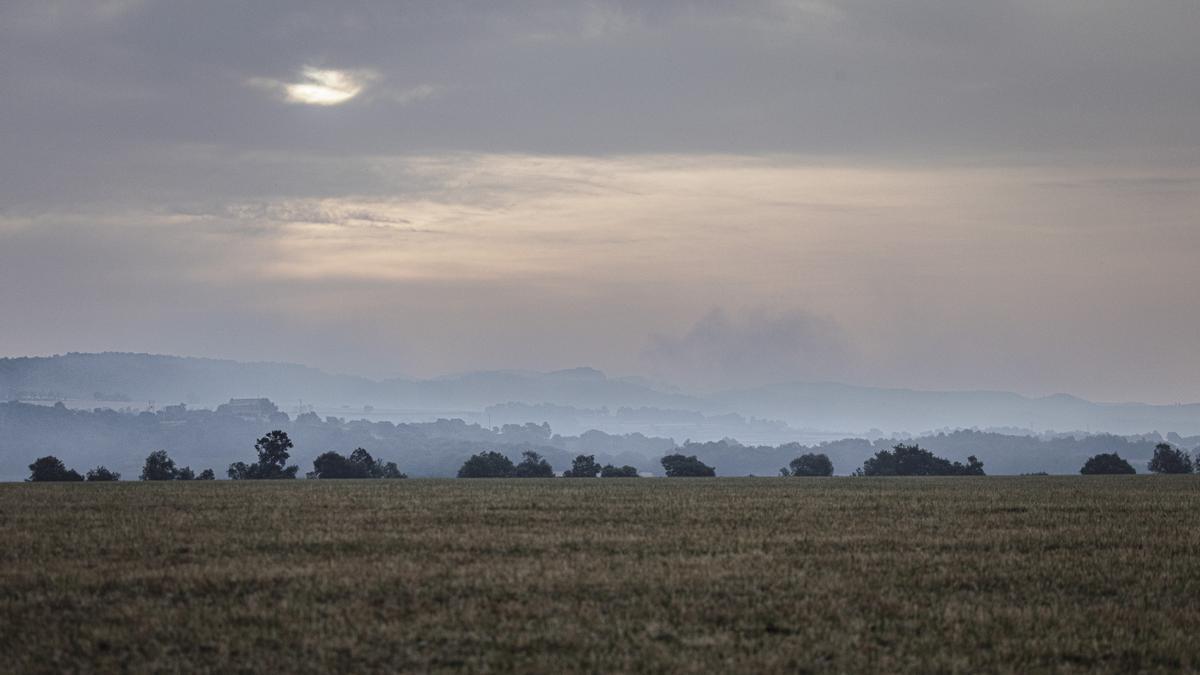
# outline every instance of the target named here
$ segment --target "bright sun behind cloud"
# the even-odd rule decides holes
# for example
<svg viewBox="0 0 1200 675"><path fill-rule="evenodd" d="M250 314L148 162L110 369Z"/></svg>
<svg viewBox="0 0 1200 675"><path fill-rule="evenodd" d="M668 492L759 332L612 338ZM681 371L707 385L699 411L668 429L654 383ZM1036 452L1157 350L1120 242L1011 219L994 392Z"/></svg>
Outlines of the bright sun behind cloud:
<svg viewBox="0 0 1200 675"><path fill-rule="evenodd" d="M364 91L368 83L377 76L373 71L354 71L306 67L301 70L299 80L289 82L266 78L254 78L248 81L250 85L274 92L281 96L284 101L291 103L322 106L333 106L345 103L356 97Z"/></svg>
<svg viewBox="0 0 1200 675"><path fill-rule="evenodd" d="M288 102L325 106L336 105L349 101L363 91L367 77L346 71L327 69L318 69L309 67L302 70L303 81L294 83L285 83L284 88Z"/></svg>

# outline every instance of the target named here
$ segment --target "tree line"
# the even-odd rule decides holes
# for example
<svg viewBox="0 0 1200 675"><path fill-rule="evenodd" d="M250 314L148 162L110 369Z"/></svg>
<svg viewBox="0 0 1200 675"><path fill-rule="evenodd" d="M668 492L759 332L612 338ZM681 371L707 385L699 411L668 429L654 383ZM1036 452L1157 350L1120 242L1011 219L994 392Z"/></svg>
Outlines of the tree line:
<svg viewBox="0 0 1200 675"><path fill-rule="evenodd" d="M213 467L217 478L225 478L225 468L239 460L253 465L252 441L273 429L287 432L296 445L291 461L302 465L296 478L302 478L316 455L328 449L345 454L360 446L377 456L396 461L409 476L454 476L468 456L485 451L499 451L519 463L523 450L537 451L561 474L578 454L594 454L599 464L631 465L644 475L663 474L659 459L668 454L695 455L723 476L773 475L801 454L826 453L840 474L850 473L878 451L891 449L897 443L916 444L943 457L964 462L970 453L987 461L987 472L1011 474L1042 470L1054 473L1075 473L1092 454L1117 452L1144 473L1156 443L1166 442L1189 451L1200 445L1200 437L1150 434L1139 436L1045 434L1036 436L965 430L928 433L910 438L845 438L807 445L797 442L774 445L742 444L733 439L697 441L626 434L614 435L594 430L575 436L560 436L544 423L487 427L457 419L404 423L323 417L310 413L272 421L248 420L233 414L174 406L138 413L100 409L92 411L0 401L0 481L28 478L27 461L45 454L55 454L81 473L99 463L136 480L146 453L164 447L175 459L187 458L194 468ZM129 448L145 448L132 462Z"/></svg>
<svg viewBox="0 0 1200 675"><path fill-rule="evenodd" d="M854 476L985 476L983 462L973 455L963 463L942 458L916 444L900 444L878 451L853 472ZM294 444L286 432L275 430L258 439L254 445L258 461L231 463L226 472L230 480L296 479L300 468L287 463ZM358 447L347 456L334 451L324 452L313 461L313 470L305 474L307 479L407 479L395 462L376 460L366 449ZM551 478L557 476L551 464L537 451L523 451L521 460L515 463L503 453L492 450L474 454L465 461L456 474L460 478ZM108 482L120 480L120 475L102 465L81 474L53 456L44 456L29 464L30 476L26 482ZM156 450L146 457L140 477L142 481L195 480L213 480L216 476L211 468L197 474L188 466L178 467L165 450ZM580 454L574 458L571 468L562 473L564 478L634 478L640 475L636 467L628 465L599 464L591 454ZM1151 472L1165 474L1192 474L1200 465L1200 455L1195 460L1186 452L1167 443L1158 443L1148 467ZM693 455L673 453L659 459L666 477L716 477L716 470ZM779 470L782 477L817 477L834 475L833 463L827 455L820 453L804 453ZM1079 469L1083 475L1134 474L1137 470L1116 452L1093 455Z"/></svg>

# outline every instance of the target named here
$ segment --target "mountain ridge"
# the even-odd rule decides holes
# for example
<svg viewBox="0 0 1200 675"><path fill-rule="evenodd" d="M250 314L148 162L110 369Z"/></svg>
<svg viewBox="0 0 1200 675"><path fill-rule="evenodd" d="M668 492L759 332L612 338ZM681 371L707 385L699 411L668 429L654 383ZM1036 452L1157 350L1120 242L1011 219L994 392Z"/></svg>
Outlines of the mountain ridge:
<svg viewBox="0 0 1200 675"><path fill-rule="evenodd" d="M333 373L302 364L124 352L72 353L50 356L0 358L0 399L104 399L107 394L127 400L211 406L235 397L268 397L284 406L299 401L330 406L398 406L414 410L476 410L511 402L595 408L654 408L700 412L709 415L735 414L782 421L796 428L858 432L869 430L917 433L935 429L1004 427L1060 431L1085 430L1117 433L1176 432L1186 435L1200 433L1200 403L1161 405L1132 402L1096 402L1065 393L1036 397L1000 390L925 390L891 387L874 387L833 382L787 382L701 394L666 391L639 377L611 377L600 370L585 366L546 372L510 370L473 371L427 379L395 377L381 379Z"/></svg>

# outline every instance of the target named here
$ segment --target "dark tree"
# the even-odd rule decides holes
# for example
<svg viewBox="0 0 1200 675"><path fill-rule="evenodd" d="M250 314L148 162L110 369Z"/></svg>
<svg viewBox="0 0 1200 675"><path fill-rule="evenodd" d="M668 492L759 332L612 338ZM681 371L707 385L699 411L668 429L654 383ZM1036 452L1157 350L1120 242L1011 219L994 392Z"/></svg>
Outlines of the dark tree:
<svg viewBox="0 0 1200 675"><path fill-rule="evenodd" d="M349 458L350 463L358 467L369 478L403 479L408 476L400 472L395 462L381 462L373 458L368 451L360 447L355 449L351 454Z"/></svg>
<svg viewBox="0 0 1200 675"><path fill-rule="evenodd" d="M31 475L27 482L76 482L84 480L83 476L73 469L67 469L61 460L53 456L46 456L37 459L29 467Z"/></svg>
<svg viewBox="0 0 1200 675"><path fill-rule="evenodd" d="M385 479L407 479L408 475L400 471L397 464L393 461L383 463L377 463L376 468L375 477Z"/></svg>
<svg viewBox="0 0 1200 675"><path fill-rule="evenodd" d="M258 462L250 466L241 461L231 464L227 473L230 478L235 480L294 479L298 471L298 466L285 464L290 455L289 450L295 446L286 432L276 430L257 440L255 447L258 454Z"/></svg>
<svg viewBox="0 0 1200 675"><path fill-rule="evenodd" d="M1158 443L1148 467L1151 472L1167 474L1192 474L1194 469L1192 458L1185 452L1166 443Z"/></svg>
<svg viewBox="0 0 1200 675"><path fill-rule="evenodd" d="M257 440L255 445L260 465L276 467L282 473L285 469L286 463L290 455L289 451L295 446L286 432L276 430Z"/></svg>
<svg viewBox="0 0 1200 675"><path fill-rule="evenodd" d="M359 447L350 453L349 462L353 465L359 468L365 477L372 477L375 472L376 462L369 452L363 448Z"/></svg>
<svg viewBox="0 0 1200 675"><path fill-rule="evenodd" d="M856 474L866 476L984 476L983 463L974 456L970 456L966 465L938 457L916 445L897 444L891 451L884 450L877 452L875 456L866 460L863 466Z"/></svg>
<svg viewBox="0 0 1200 675"><path fill-rule="evenodd" d="M983 462L974 455L970 455L967 459L967 463L962 470L962 475L983 476L985 475ZM954 464L955 467L963 466L956 462Z"/></svg>
<svg viewBox="0 0 1200 675"><path fill-rule="evenodd" d="M687 456L678 453L665 456L660 460L667 477L715 477L715 469L698 460L695 455Z"/></svg>
<svg viewBox="0 0 1200 675"><path fill-rule="evenodd" d="M406 478L407 476L400 472L395 462L378 462L364 448L356 448L348 458L336 452L330 451L318 456L314 461L314 470L306 475L309 479L351 479L374 478Z"/></svg>
<svg viewBox="0 0 1200 675"><path fill-rule="evenodd" d="M146 458L143 469L140 476L140 480L145 481L161 481L174 480L177 474L175 462L168 456L165 450L158 450L153 452Z"/></svg>
<svg viewBox="0 0 1200 675"><path fill-rule="evenodd" d="M311 479L343 479L364 478L368 477L364 469L354 464L346 457L334 451L328 451L318 456L313 462L313 471L308 473L307 477Z"/></svg>
<svg viewBox="0 0 1200 675"><path fill-rule="evenodd" d="M572 468L564 472L563 477L588 478L595 478L602 470L600 466L595 460L594 455L584 455L580 454L574 459L572 464Z"/></svg>
<svg viewBox="0 0 1200 675"><path fill-rule="evenodd" d="M486 451L472 456L464 462L457 474L459 478L500 478L513 477L515 470L513 462L503 454L495 451Z"/></svg>
<svg viewBox="0 0 1200 675"><path fill-rule="evenodd" d="M555 476L554 472L550 464L539 453L532 451L526 451L522 453L523 457L522 461L515 466L514 472L514 476L520 478L550 478Z"/></svg>
<svg viewBox="0 0 1200 675"><path fill-rule="evenodd" d="M636 467L628 465L619 467L609 464L601 468L600 475L601 478L636 478L640 476Z"/></svg>
<svg viewBox="0 0 1200 675"><path fill-rule="evenodd" d="M207 468L202 471L197 475L196 479L201 481L206 480L215 480L215 474L211 468Z"/></svg>
<svg viewBox="0 0 1200 675"><path fill-rule="evenodd" d="M791 460L789 467L782 468L780 472L782 476L806 477L811 476L832 476L834 469L832 463L828 456L824 454L816 454L808 453Z"/></svg>
<svg viewBox="0 0 1200 675"><path fill-rule="evenodd" d="M176 480L187 481L196 480L195 472L189 466L185 466L176 471Z"/></svg>
<svg viewBox="0 0 1200 675"><path fill-rule="evenodd" d="M1117 452L1098 454L1088 459L1080 470L1080 474L1089 475L1116 474L1136 474L1135 470L1127 461L1120 457Z"/></svg>
<svg viewBox="0 0 1200 675"><path fill-rule="evenodd" d="M114 482L120 480L120 474L112 471L103 466L99 466L94 469L88 471L85 479L89 482Z"/></svg>

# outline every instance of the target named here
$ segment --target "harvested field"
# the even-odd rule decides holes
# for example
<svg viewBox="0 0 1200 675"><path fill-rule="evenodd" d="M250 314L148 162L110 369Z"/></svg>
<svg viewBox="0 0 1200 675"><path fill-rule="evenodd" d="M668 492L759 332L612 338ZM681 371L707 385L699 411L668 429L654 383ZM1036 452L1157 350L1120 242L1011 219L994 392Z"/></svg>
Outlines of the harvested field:
<svg viewBox="0 0 1200 675"><path fill-rule="evenodd" d="M258 671L787 672L803 671L1030 672L1200 670L1200 480L1193 476L1116 477L599 479L228 482L0 485L0 643L6 670Z"/></svg>

